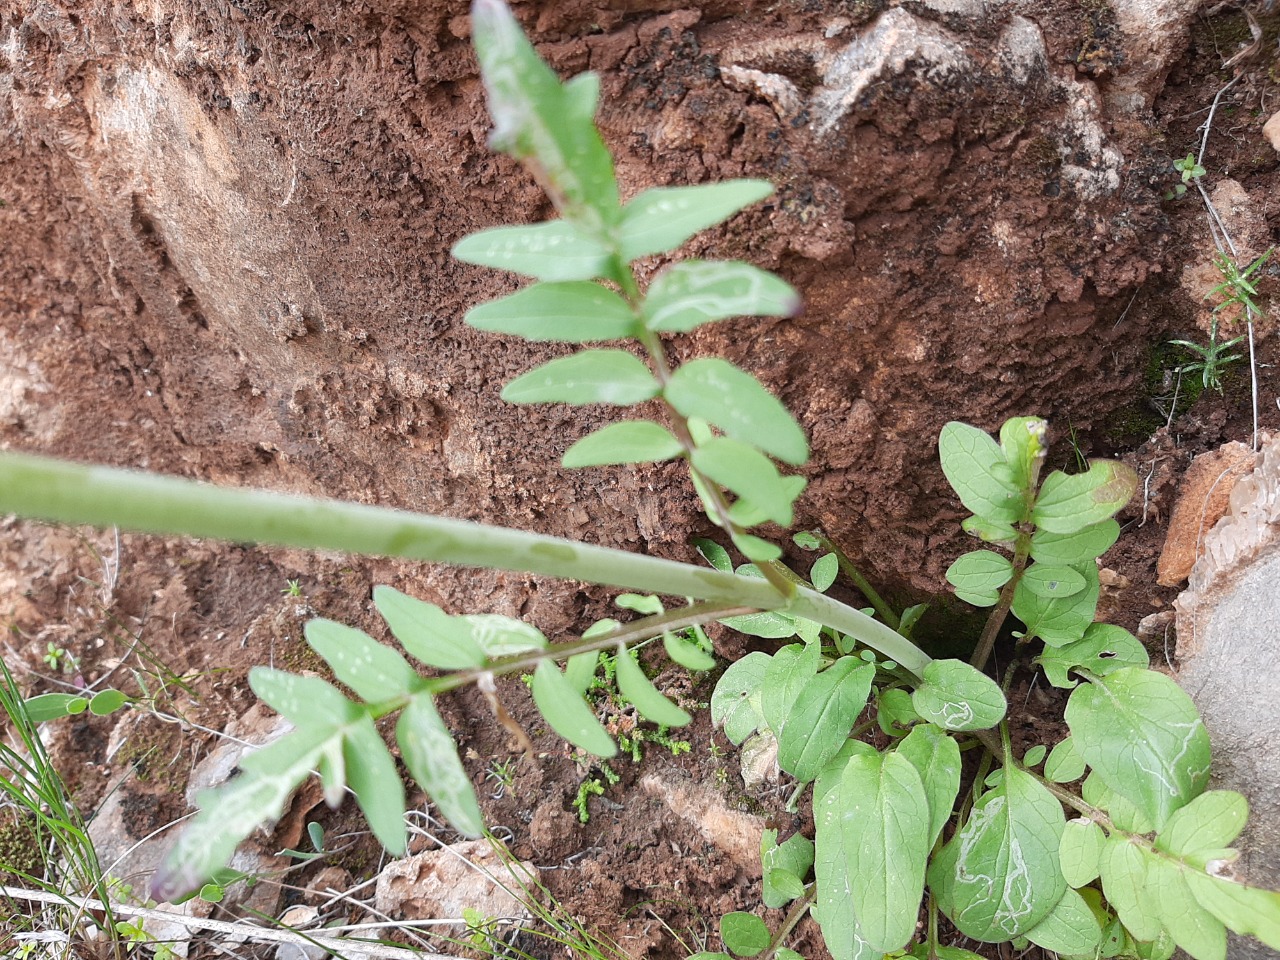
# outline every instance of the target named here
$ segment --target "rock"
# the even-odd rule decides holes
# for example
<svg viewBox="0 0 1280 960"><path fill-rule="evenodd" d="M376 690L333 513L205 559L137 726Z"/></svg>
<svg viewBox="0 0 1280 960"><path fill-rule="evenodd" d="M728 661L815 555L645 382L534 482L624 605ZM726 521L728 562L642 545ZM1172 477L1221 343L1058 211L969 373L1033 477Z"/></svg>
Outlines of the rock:
<svg viewBox="0 0 1280 960"><path fill-rule="evenodd" d="M524 920L530 918L530 911L522 900L529 898L530 880L534 868L531 862L520 862L518 866L525 876L515 874L487 841L478 840L458 843L396 861L384 868L377 881L374 906L381 913L401 919L454 919L463 924L464 909L473 909L486 917Z"/></svg>
<svg viewBox="0 0 1280 960"><path fill-rule="evenodd" d="M673 813L697 829L704 838L721 850L739 866L747 877L755 879L761 875L760 842L765 823L763 818L729 809L722 794L710 787L690 781L674 781L650 774L641 779L640 786L644 792L663 801Z"/></svg>
<svg viewBox="0 0 1280 960"><path fill-rule="evenodd" d="M1187 470L1171 515L1164 545L1157 565L1157 582L1164 586L1175 586L1186 580L1201 551L1205 536L1226 512L1231 493L1237 481L1255 467L1255 453L1245 444L1231 442L1216 450L1196 457Z"/></svg>
<svg viewBox="0 0 1280 960"><path fill-rule="evenodd" d="M779 780L778 753L779 746L776 738L770 731L766 730L757 733L744 742L741 749L741 768L744 785L748 791L753 791L769 780L775 783Z"/></svg>
<svg viewBox="0 0 1280 960"><path fill-rule="evenodd" d="M1277 664L1280 660L1280 592L1275 585L1280 582L1280 438L1271 440L1262 450L1260 466L1237 483L1230 497L1230 511L1205 538L1202 554L1191 573L1188 588L1176 599L1179 666L1177 678L1197 704L1213 742L1215 784L1240 791L1250 801L1250 825L1237 844L1243 855L1233 867L1238 879L1273 888L1280 886L1280 685L1277 681ZM1239 940L1231 947L1232 960L1251 960L1277 956L1255 942Z"/></svg>
<svg viewBox="0 0 1280 960"><path fill-rule="evenodd" d="M1270 117L1263 128L1263 134L1274 149L1280 152L1280 110Z"/></svg>

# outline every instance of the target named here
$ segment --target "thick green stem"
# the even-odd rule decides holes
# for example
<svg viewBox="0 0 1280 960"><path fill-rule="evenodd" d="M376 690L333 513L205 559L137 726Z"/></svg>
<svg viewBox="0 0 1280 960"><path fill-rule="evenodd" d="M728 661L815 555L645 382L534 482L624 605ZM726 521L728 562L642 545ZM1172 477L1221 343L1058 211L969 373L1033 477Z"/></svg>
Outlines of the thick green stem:
<svg viewBox="0 0 1280 960"><path fill-rule="evenodd" d="M111 468L79 465L47 458L7 452L0 454L0 512L66 523L121 527L134 531L386 556L532 573L759 610L784 609L848 634L919 676L930 660L921 650L881 623L841 603L801 587L789 598L766 581L538 534L379 507L299 497L261 491L220 488L192 481Z"/></svg>
<svg viewBox="0 0 1280 960"><path fill-rule="evenodd" d="M1013 560L1013 572L1009 581L1004 585L996 605L990 614L970 662L977 670L983 670L991 654L1000 631L1011 608L1017 585L1030 558L1031 536L1025 533L1020 533L1016 545Z"/></svg>
<svg viewBox="0 0 1280 960"><path fill-rule="evenodd" d="M900 629L901 623L899 616L879 594L845 553L832 540L820 533L814 533L823 548L835 554L841 571L849 578L881 618L896 631Z"/></svg>

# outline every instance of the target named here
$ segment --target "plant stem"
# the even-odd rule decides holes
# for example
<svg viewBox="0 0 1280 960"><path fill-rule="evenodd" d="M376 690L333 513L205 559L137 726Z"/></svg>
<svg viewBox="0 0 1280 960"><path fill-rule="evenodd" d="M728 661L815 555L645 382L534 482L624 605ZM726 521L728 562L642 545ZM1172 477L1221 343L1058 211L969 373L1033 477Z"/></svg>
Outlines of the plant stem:
<svg viewBox="0 0 1280 960"><path fill-rule="evenodd" d="M768 947L760 956L760 960L771 960L785 943L786 939L812 905L816 897L816 883L810 885L804 896L793 903L779 930L774 934Z"/></svg>
<svg viewBox="0 0 1280 960"><path fill-rule="evenodd" d="M1031 536L1024 532L1020 532L1015 548L1012 576L1002 589L998 602L989 615L970 662L977 670L983 670L991 654L1000 631L1011 608L1016 589L1030 556Z"/></svg>
<svg viewBox="0 0 1280 960"><path fill-rule="evenodd" d="M822 533L814 533L823 548L835 554L841 571L850 579L883 620L895 631L899 630L901 623L900 618L871 585L849 558L834 542Z"/></svg>

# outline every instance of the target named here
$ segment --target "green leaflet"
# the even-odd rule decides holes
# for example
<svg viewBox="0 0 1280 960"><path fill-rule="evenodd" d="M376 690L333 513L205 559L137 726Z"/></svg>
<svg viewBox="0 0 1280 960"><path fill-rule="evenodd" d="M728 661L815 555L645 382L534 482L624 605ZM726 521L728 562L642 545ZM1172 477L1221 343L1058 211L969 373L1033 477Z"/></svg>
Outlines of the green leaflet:
<svg viewBox="0 0 1280 960"><path fill-rule="evenodd" d="M1254 936L1272 949L1280 950L1280 893L1245 886L1220 877L1210 876L1195 870L1187 870L1183 876L1196 900L1208 911L1236 933Z"/></svg>
<svg viewBox="0 0 1280 960"><path fill-rule="evenodd" d="M471 637L480 648L487 660L545 649L547 645L546 637L534 626L512 618L496 614L471 614L458 617L470 629Z"/></svg>
<svg viewBox="0 0 1280 960"><path fill-rule="evenodd" d="M715 658L701 646L671 632L666 632L663 636L664 649L669 657L675 662L689 670L698 671L705 671L715 668Z"/></svg>
<svg viewBox="0 0 1280 960"><path fill-rule="evenodd" d="M1076 748L1073 740L1069 735L1052 749L1045 764L1044 775L1053 782L1060 783L1072 782L1085 775L1086 765L1084 759Z"/></svg>
<svg viewBox="0 0 1280 960"><path fill-rule="evenodd" d="M1186 868L1161 857L1148 857L1147 880L1151 888L1151 899L1157 912L1157 918L1176 944L1197 960L1225 960L1227 946L1226 929L1222 922L1199 903L1188 884Z"/></svg>
<svg viewBox="0 0 1280 960"><path fill-rule="evenodd" d="M779 737L779 767L802 782L812 781L844 743L858 716L866 705L876 667L853 657L841 657L806 685L796 702Z"/></svg>
<svg viewBox="0 0 1280 960"><path fill-rule="evenodd" d="M535 705L553 729L568 741L594 755L607 759L617 755L617 748L581 694L572 687L562 672L549 660L541 660L533 674L532 691Z"/></svg>
<svg viewBox="0 0 1280 960"><path fill-rule="evenodd" d="M780 736L791 712L805 688L818 673L821 665L821 653L819 643L791 644L780 649L772 656L770 665L761 684L760 711L764 721L776 736Z"/></svg>
<svg viewBox="0 0 1280 960"><path fill-rule="evenodd" d="M1012 608L1014 613L1026 626L1025 636L1029 638L1039 637L1049 646L1060 646L1079 640L1093 622L1100 588L1096 564L1089 560L1074 567L1086 582L1086 589L1064 598L1048 598L1038 596L1029 590L1016 590Z"/></svg>
<svg viewBox="0 0 1280 960"><path fill-rule="evenodd" d="M761 847L762 877L762 899L766 906L775 909L780 908L804 893L796 895L792 884L779 874L787 874L798 882L802 881L814 864L815 847L813 842L801 834L794 834L781 844L777 844L777 830L767 829L762 832Z"/></svg>
<svg viewBox="0 0 1280 960"><path fill-rule="evenodd" d="M1194 862L1197 854L1209 852L1215 853L1229 846L1239 835L1248 819L1248 803L1244 796L1234 791L1212 790L1204 793L1173 813L1156 839L1157 848Z"/></svg>
<svg viewBox="0 0 1280 960"><path fill-rule="evenodd" d="M922 681L912 694L912 704L920 716L947 730L960 731L988 729L996 725L1005 715L1006 707L1004 696L995 682L968 664L957 660L932 660L925 669Z"/></svg>
<svg viewBox="0 0 1280 960"><path fill-rule="evenodd" d="M704 538L694 538L691 542L701 555L713 568L722 572L732 572L733 567L731 558L725 548L711 540Z"/></svg>
<svg viewBox="0 0 1280 960"><path fill-rule="evenodd" d="M486 89L489 111L494 123L489 145L523 160L532 159L544 187L565 215L602 230L617 216L618 198L612 159L592 121L598 93L598 81L588 76L562 85L549 67L539 58L506 5L496 0L475 0L471 18L473 40Z"/></svg>
<svg viewBox="0 0 1280 960"><path fill-rule="evenodd" d="M825 944L834 960L880 960L883 954L872 947L862 934L850 902L847 865L854 852L850 848L851 838L845 828L848 822L847 809L841 801L844 768L856 758L879 756L871 745L850 739L840 750L849 757L838 757L824 770L815 786L813 805L815 825L815 873L816 897L812 912L820 926Z"/></svg>
<svg viewBox="0 0 1280 960"><path fill-rule="evenodd" d="M553 221L529 226L497 227L468 235L454 245L452 255L463 262L506 270L546 282L587 281L610 274L611 255L606 247L582 233L569 221Z"/></svg>
<svg viewBox="0 0 1280 960"><path fill-rule="evenodd" d="M114 712L130 702L130 697L118 690L110 688L106 688L95 693L89 703L89 712L96 716L105 716Z"/></svg>
<svg viewBox="0 0 1280 960"><path fill-rule="evenodd" d="M616 678L619 690L624 699L633 704L641 715L652 722L665 726L685 726L692 719L688 713L673 703L655 687L645 675L639 665L625 649L619 649L616 661Z"/></svg>
<svg viewBox="0 0 1280 960"><path fill-rule="evenodd" d="M567 468L663 461L682 455L683 448L679 441L664 427L647 420L631 420L611 424L584 437L573 444L563 455L562 464Z"/></svg>
<svg viewBox="0 0 1280 960"><path fill-rule="evenodd" d="M1016 540L1018 533L1008 522L990 521L976 515L967 518L962 522L961 526L964 531L987 542L1012 544Z"/></svg>
<svg viewBox="0 0 1280 960"><path fill-rule="evenodd" d="M59 719L71 715L81 714L88 708L89 700L85 697L77 694L57 693L46 693L29 698L23 702L25 711L31 723L41 723Z"/></svg>
<svg viewBox="0 0 1280 960"><path fill-rule="evenodd" d="M760 711L761 686L773 659L763 652L755 651L732 663L718 681L711 700L712 723L722 727L727 738L734 744L740 744L763 723Z"/></svg>
<svg viewBox="0 0 1280 960"><path fill-rule="evenodd" d="M944 426L939 438L939 453L944 474L966 508L990 523L1012 524L1021 520L1024 508L1022 499L1011 478L1011 473L1000 448L988 434L967 424L951 422Z"/></svg>
<svg viewBox="0 0 1280 960"><path fill-rule="evenodd" d="M387 850L397 856L402 856L406 850L405 807L404 787L393 760L371 718L365 715L348 726L343 742L343 756L349 785L374 834Z"/></svg>
<svg viewBox="0 0 1280 960"><path fill-rule="evenodd" d="M536 283L512 295L482 304L468 311L464 319L468 325L481 330L515 335L531 341L550 341L581 343L632 337L637 329L638 321L630 306L620 295L597 283L586 281Z"/></svg>
<svg viewBox="0 0 1280 960"><path fill-rule="evenodd" d="M1148 815L1128 799L1110 789L1095 771L1091 771L1085 778L1081 785L1081 795L1086 802L1107 812L1114 825L1120 830L1136 834L1146 834L1154 831L1155 827Z"/></svg>
<svg viewBox="0 0 1280 960"><path fill-rule="evenodd" d="M961 758L959 748L955 740L940 729L930 724L922 724L914 727L896 748L896 754L909 761L920 775L929 812L929 827L927 848L931 849L952 815L959 790L961 773Z"/></svg>
<svg viewBox="0 0 1280 960"><path fill-rule="evenodd" d="M1027 939L1045 949L1064 956L1091 956L1101 944L1102 930L1097 919L1082 896L1073 889L1068 889L1051 912L1035 926L1026 932Z"/></svg>
<svg viewBox="0 0 1280 960"><path fill-rule="evenodd" d="M595 676L599 663L599 652L591 651L569 657L565 665L565 675L572 689L580 695L585 694ZM587 639L592 630L583 633L583 639Z"/></svg>
<svg viewBox="0 0 1280 960"><path fill-rule="evenodd" d="M1111 517L1129 502L1137 488L1138 478L1133 469L1117 461L1092 461L1087 473L1068 476L1060 472L1052 473L1041 486L1031 517L1037 528L1056 534L1072 534Z"/></svg>
<svg viewBox="0 0 1280 960"><path fill-rule="evenodd" d="M1104 676L1126 667L1146 667L1149 662L1148 654L1139 640L1123 628L1103 623L1094 623L1089 626L1080 640L1058 647L1046 647L1035 660L1042 668L1051 684L1057 687L1071 689L1078 683L1068 676L1069 670L1080 669L1097 676Z"/></svg>
<svg viewBox="0 0 1280 960"><path fill-rule="evenodd" d="M810 581L815 590L824 593L834 583L839 571L838 559L835 553L828 553L815 560L811 566L809 576Z"/></svg>
<svg viewBox="0 0 1280 960"><path fill-rule="evenodd" d="M667 268L657 275L648 290L642 308L645 326L651 330L665 332L688 332L705 323L740 316L792 316L800 310L800 297L794 289L775 275L741 262L684 261Z"/></svg>
<svg viewBox="0 0 1280 960"><path fill-rule="evenodd" d="M1107 839L1098 824L1086 818L1077 818L1066 822L1060 841L1059 852L1061 868L1064 878L1071 887L1078 888L1092 882L1099 874L1101 854Z"/></svg>
<svg viewBox="0 0 1280 960"><path fill-rule="evenodd" d="M789 464L801 466L808 458L808 445L803 432L786 408L753 377L724 360L715 357L686 362L674 372L665 390L666 399L684 416L700 418L719 428L730 437L749 444Z"/></svg>
<svg viewBox="0 0 1280 960"><path fill-rule="evenodd" d="M757 491L757 495L770 497L768 510L730 488L740 498L730 506L728 514L735 523L744 528L755 526L772 519L770 514L778 511L780 504L785 503L788 510L791 504L803 491L807 483L805 477L794 475L778 475L776 486L771 475L766 473L759 479L745 477L739 469L738 479L745 489L747 484L757 485L765 489ZM712 444L728 439L721 437L706 442ZM767 458L757 453L766 463ZM751 556L749 552L744 551L745 556ZM729 439L728 443L738 443ZM749 450L754 449L743 444Z"/></svg>
<svg viewBox="0 0 1280 960"><path fill-rule="evenodd" d="M861 935L877 951L886 953L903 948L914 934L930 847L930 812L924 784L913 763L898 753L883 755L873 753L853 756L846 765L839 787L826 794L823 801L826 805L836 804L845 855L845 884Z"/></svg>
<svg viewBox="0 0 1280 960"><path fill-rule="evenodd" d="M719 223L740 210L769 196L774 191L769 181L744 179L695 186L651 189L643 191L624 207L618 235L622 259L628 262L643 256L670 251L680 246L698 232Z"/></svg>
<svg viewBox="0 0 1280 960"><path fill-rule="evenodd" d="M453 827L468 836L476 837L484 833L484 825L472 784L461 762L452 736L439 715L429 694L421 693L412 698L398 720L396 734L405 765Z"/></svg>
<svg viewBox="0 0 1280 960"><path fill-rule="evenodd" d="M902 737L913 724L918 724L922 720L913 705L910 692L900 688L881 691L877 701L877 722L883 732L890 737Z"/></svg>
<svg viewBox="0 0 1280 960"><path fill-rule="evenodd" d="M626 351L618 349L591 349L551 361L536 368L508 383L501 395L504 400L516 404L558 402L579 405L598 403L629 406L657 396L661 388L645 363Z"/></svg>
<svg viewBox="0 0 1280 960"><path fill-rule="evenodd" d="M1000 590L1012 577L1013 567L1009 559L992 551L981 550L964 554L951 564L946 573L946 579L955 587L957 597L976 606L992 606L998 601Z"/></svg>
<svg viewBox="0 0 1280 960"><path fill-rule="evenodd" d="M364 713L362 708L345 697L336 687L317 677L298 675L266 667L253 667L248 674L250 687L257 696L298 728L327 727L351 722Z"/></svg>
<svg viewBox="0 0 1280 960"><path fill-rule="evenodd" d="M694 468L711 480L752 504L767 518L785 527L792 523L792 502L799 491L788 487L770 460L750 445L727 437L716 437L693 451L692 460Z"/></svg>
<svg viewBox="0 0 1280 960"><path fill-rule="evenodd" d="M1084 576L1069 566L1035 563L1025 569L1018 585L1019 589L1025 589L1043 599L1066 598L1077 594L1086 589L1087 584Z"/></svg>
<svg viewBox="0 0 1280 960"><path fill-rule="evenodd" d="M1037 476L1045 455L1044 441L1047 428L1047 422L1038 417L1016 417L1008 419L1002 426L1000 432L1000 446L1003 457L1011 473L1011 482L1016 489L1025 490L1030 486L1033 478Z"/></svg>
<svg viewBox="0 0 1280 960"><path fill-rule="evenodd" d="M437 606L407 595L390 587L379 585L373 589L374 604L396 638L413 657L425 664L446 670L471 669L481 667L485 661L484 653L473 638L470 625L461 618L449 616Z"/></svg>
<svg viewBox="0 0 1280 960"><path fill-rule="evenodd" d="M1057 800L1031 776L1015 767L1009 767L1000 785L981 796L964 826L934 859L927 878L942 910L965 935L984 942L1004 942L1033 928L1056 906L1067 888L1057 859L1064 816Z"/></svg>
<svg viewBox="0 0 1280 960"><path fill-rule="evenodd" d="M1038 528L1032 536L1031 558L1039 563L1062 564L1078 564L1099 557L1115 543L1120 533L1120 525L1113 519L1108 519L1071 533L1052 533Z"/></svg>
<svg viewBox="0 0 1280 960"><path fill-rule="evenodd" d="M421 682L419 676L401 655L359 630L325 619L313 619L304 626L304 633L308 643L330 666L339 680L350 688L362 699L369 702L383 701L407 695Z"/></svg>
<svg viewBox="0 0 1280 960"><path fill-rule="evenodd" d="M769 931L763 920L753 914L742 912L733 912L722 917L720 922L721 938L727 948L739 957L753 957L765 950L771 941Z"/></svg>
<svg viewBox="0 0 1280 960"><path fill-rule="evenodd" d="M1199 795L1207 787L1210 763L1210 740L1190 697L1161 673L1129 666L1076 688L1066 707L1066 719L1076 746L1090 767L1109 789L1133 803L1150 819L1157 830L1162 830L1173 812Z"/></svg>
<svg viewBox="0 0 1280 960"><path fill-rule="evenodd" d="M1107 839L1099 858L1099 868L1103 892L1108 902L1134 938L1143 941L1155 940L1162 932L1153 890L1148 881L1147 868L1150 856L1141 848L1117 833Z"/></svg>

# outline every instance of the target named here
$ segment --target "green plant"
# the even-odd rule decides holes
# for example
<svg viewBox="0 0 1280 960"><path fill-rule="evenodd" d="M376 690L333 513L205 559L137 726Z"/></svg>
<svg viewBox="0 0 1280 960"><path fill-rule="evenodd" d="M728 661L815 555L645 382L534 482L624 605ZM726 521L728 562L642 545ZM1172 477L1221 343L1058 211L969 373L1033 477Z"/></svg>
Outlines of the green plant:
<svg viewBox="0 0 1280 960"><path fill-rule="evenodd" d="M303 594L299 579L288 579L286 585L281 591L282 595L291 598L301 598Z"/></svg>
<svg viewBox="0 0 1280 960"><path fill-rule="evenodd" d="M777 740L779 766L812 796L816 834L762 845L764 903L788 909L776 931L738 914L721 926L726 948L743 956L793 956L783 942L811 909L836 960L889 956L970 956L939 943L938 914L975 941L1037 945L1067 956L1128 956L1164 960L1179 945L1200 960L1219 960L1228 927L1280 947L1280 895L1234 883L1216 872L1244 821L1243 799L1229 791L1207 791L1209 742L1192 703L1167 677L1147 669L1146 652L1125 630L1093 622L1099 589L1096 560L1119 536L1115 515L1136 490L1136 475L1120 464L1097 460L1080 474L1042 473L1046 424L1028 416L1008 421L996 439L969 425L948 423L938 442L944 472L969 512L963 529L994 546L958 558L946 575L964 601L993 608L970 661L932 660L909 639L924 606L893 610L834 545L813 532L796 535L798 547L822 552L803 576L781 562L782 548L760 535L764 521L788 526L805 480L781 473L774 460L797 467L808 458L805 436L785 408L750 375L717 358L670 366L660 337L735 315L790 315L798 298L782 280L742 263L687 261L667 266L642 290L631 262L669 251L770 192L759 180L651 190L621 205L609 155L592 121L599 81L587 74L564 84L541 62L499 0L476 0L472 27L495 123L493 145L527 162L556 205L559 221L482 231L453 248L460 260L522 273L537 282L467 314L479 329L571 344L626 339L633 350L585 348L519 377L502 391L510 402L639 405L665 422L636 417L594 431L567 449L566 467L683 460L710 519L747 562L736 566L724 544L698 542L709 569L508 530L376 508L206 487L182 481L0 453L0 509L62 521L408 557L565 577L690 600L670 611L633 597L636 621L598 625L577 641L551 646L534 626L491 614L454 615L385 586L374 589L374 604L404 651L439 674L424 678L400 652L355 629L320 618L306 625L306 640L354 697L320 678L255 667L249 679L256 694L294 723L295 732L243 760L240 778L200 798L201 811L180 838L153 886L163 898L200 887L260 821L278 815L296 784L317 769L330 804L350 787L378 839L395 854L405 850L404 787L375 723L393 715L403 763L454 826L471 835L483 829L473 788L435 699L472 682L489 696L501 721L514 725L497 700L495 677L530 673L533 702L554 732L604 762L618 747L585 696L609 654L618 695L658 727L681 727L690 717L649 680L629 649L659 636L671 661L696 672L715 666L707 649L679 632L714 620L764 640L794 641L731 663L711 696L712 717L735 744L754 736ZM1021 622L1017 649L1070 694L1065 742L1014 755L1004 690L1017 663L997 681L983 672L1010 613ZM841 573L868 599L868 613L823 595ZM579 811L604 785L594 775L578 788ZM882 751L859 738L877 727L891 742Z"/></svg>
<svg viewBox="0 0 1280 960"><path fill-rule="evenodd" d="M1178 198L1186 194L1188 188L1187 184L1192 182L1205 175L1207 171L1197 161L1193 152L1189 152L1186 157L1173 162L1174 169L1181 174L1181 182L1176 184L1165 193L1165 199L1170 200Z"/></svg>
<svg viewBox="0 0 1280 960"><path fill-rule="evenodd" d="M1218 339L1218 320L1216 316L1211 320L1208 344L1202 345L1186 340L1170 340L1170 344L1183 348L1196 357L1194 361L1182 364L1175 368L1174 372L1178 374L1199 374L1204 388L1213 389L1222 395L1223 389L1221 380L1225 366L1242 358L1242 354L1229 354L1228 351L1244 339L1243 335L1222 343Z"/></svg>

